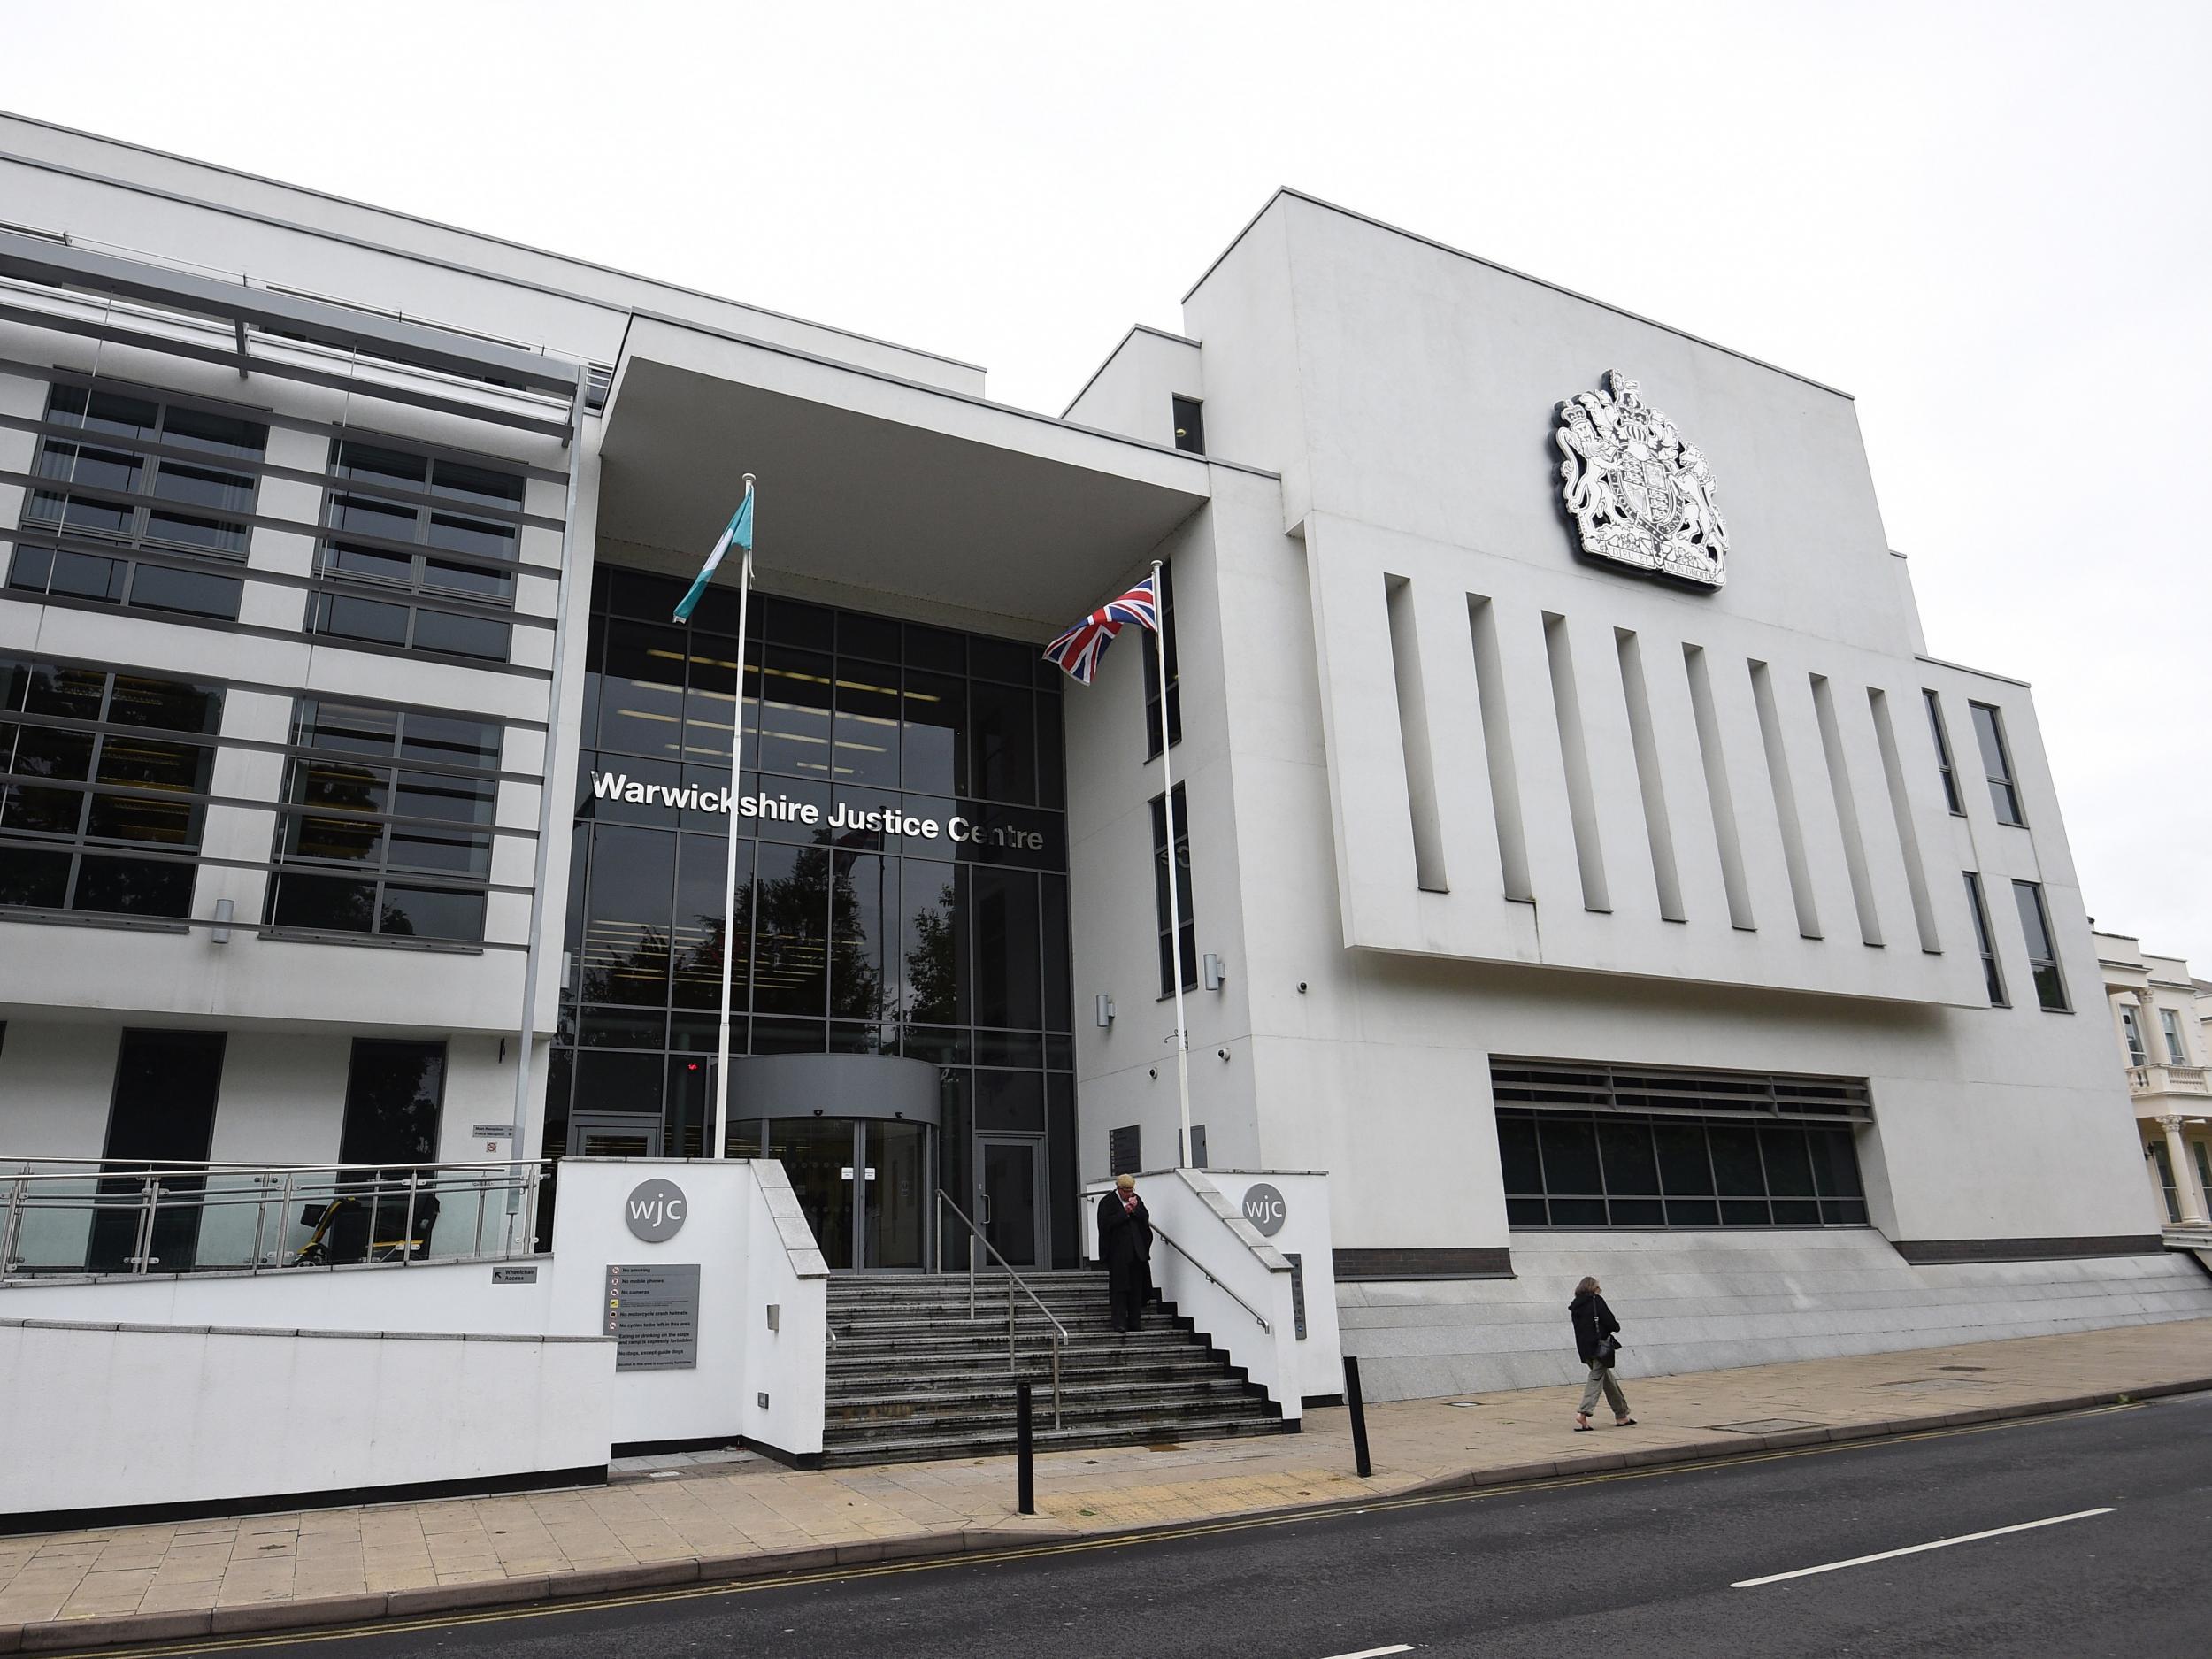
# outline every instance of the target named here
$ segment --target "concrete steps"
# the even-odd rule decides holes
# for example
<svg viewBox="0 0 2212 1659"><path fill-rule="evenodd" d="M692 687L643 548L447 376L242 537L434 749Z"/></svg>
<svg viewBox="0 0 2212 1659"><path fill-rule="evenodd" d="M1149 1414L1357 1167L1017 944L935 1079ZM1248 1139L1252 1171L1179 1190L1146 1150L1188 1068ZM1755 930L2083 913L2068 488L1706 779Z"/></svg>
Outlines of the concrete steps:
<svg viewBox="0 0 2212 1659"><path fill-rule="evenodd" d="M825 1443L825 1466L1004 1455L1015 1450L1015 1384L1032 1382L1034 1443L1040 1451L1210 1439L1282 1431L1279 1409L1185 1320L1153 1310L1136 1333L1113 1332L1103 1274L1077 1271L1023 1275L1070 1336L1060 1350L1061 1421L1053 1426L1051 1327L1030 1299L1017 1293L1013 1359L1009 1365L1006 1276L979 1276L972 1318L966 1277L883 1274L840 1274L830 1281Z"/></svg>

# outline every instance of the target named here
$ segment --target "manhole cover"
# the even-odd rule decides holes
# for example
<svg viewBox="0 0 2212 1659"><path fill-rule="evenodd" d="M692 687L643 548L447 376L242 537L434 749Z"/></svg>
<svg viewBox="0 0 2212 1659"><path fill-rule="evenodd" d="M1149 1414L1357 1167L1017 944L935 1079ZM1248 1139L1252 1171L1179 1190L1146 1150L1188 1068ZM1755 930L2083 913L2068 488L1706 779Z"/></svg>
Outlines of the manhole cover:
<svg viewBox="0 0 2212 1659"><path fill-rule="evenodd" d="M1755 1434L1783 1432L1827 1426L1819 1422L1777 1417L1770 1417L1711 1425L1707 1425L1717 1430Z"/></svg>

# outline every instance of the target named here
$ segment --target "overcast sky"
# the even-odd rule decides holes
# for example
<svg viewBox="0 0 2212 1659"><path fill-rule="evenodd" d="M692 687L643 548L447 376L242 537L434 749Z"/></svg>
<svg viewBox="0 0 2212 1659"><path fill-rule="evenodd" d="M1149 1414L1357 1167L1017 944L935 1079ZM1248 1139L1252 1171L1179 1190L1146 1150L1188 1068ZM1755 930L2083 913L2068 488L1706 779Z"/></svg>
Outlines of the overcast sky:
<svg viewBox="0 0 2212 1659"><path fill-rule="evenodd" d="M2212 977L2212 752L2206 711L2212 622L2208 211L2212 7L2202 4L979 4L417 3L58 6L0 0L0 106L587 257L987 365L995 398L1057 413L1132 320L1177 328L1179 296L1278 184L1288 184L1839 386L1855 395L1892 546L1909 554L1932 654L2032 680L2091 913Z"/></svg>

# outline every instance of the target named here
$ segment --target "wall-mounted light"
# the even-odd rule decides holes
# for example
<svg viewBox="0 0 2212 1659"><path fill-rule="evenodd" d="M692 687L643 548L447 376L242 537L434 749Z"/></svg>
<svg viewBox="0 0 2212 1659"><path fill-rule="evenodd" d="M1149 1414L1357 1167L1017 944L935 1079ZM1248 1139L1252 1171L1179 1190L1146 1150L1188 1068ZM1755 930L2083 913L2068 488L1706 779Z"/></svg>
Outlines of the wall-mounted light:
<svg viewBox="0 0 2212 1659"><path fill-rule="evenodd" d="M1202 982L1204 988L1210 991L1218 991L1225 979L1225 969L1222 957L1217 954L1208 953L1202 956Z"/></svg>
<svg viewBox="0 0 2212 1659"><path fill-rule="evenodd" d="M1096 1025L1102 1029L1110 1027L1116 1017L1115 1006L1110 995L1101 994L1096 996Z"/></svg>
<svg viewBox="0 0 2212 1659"><path fill-rule="evenodd" d="M215 901L213 925L210 935L211 942L218 944L227 943L231 936L231 924L234 917L234 901L229 898L221 898Z"/></svg>

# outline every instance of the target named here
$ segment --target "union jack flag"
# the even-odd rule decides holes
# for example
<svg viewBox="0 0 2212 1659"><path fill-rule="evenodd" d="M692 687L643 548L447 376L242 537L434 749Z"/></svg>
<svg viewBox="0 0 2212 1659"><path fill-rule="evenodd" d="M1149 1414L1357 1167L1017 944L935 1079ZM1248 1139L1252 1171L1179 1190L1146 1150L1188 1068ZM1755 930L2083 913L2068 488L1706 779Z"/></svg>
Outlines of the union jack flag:
<svg viewBox="0 0 2212 1659"><path fill-rule="evenodd" d="M1133 623L1148 631L1159 628L1159 608L1156 587L1157 572L1095 611L1049 643L1042 655L1081 684L1091 684L1102 653L1125 626Z"/></svg>

